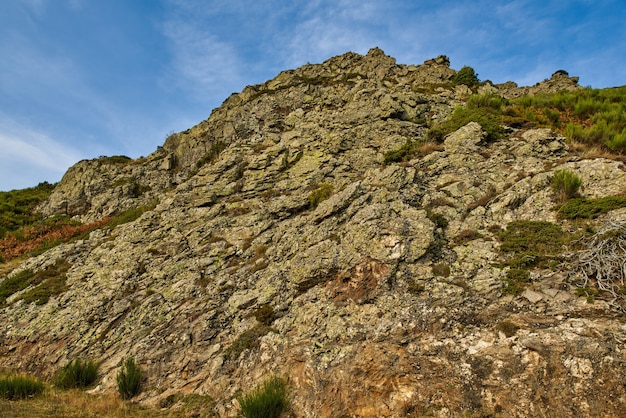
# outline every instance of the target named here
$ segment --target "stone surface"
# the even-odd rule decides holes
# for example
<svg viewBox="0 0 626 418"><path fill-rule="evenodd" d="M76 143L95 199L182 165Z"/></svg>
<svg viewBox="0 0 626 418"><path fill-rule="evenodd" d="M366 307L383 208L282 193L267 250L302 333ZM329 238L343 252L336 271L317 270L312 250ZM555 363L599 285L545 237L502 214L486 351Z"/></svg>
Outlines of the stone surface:
<svg viewBox="0 0 626 418"><path fill-rule="evenodd" d="M71 263L65 292L41 306L12 300L0 310L0 365L48 376L76 357L101 361L100 391L115 391L115 376L124 357L134 355L148 377L139 401L154 406L171 394L194 393L213 396L220 416L236 416L235 396L274 374L288 377L292 409L295 416L315 417L483 416L620 416L625 402L626 331L622 317L602 300L591 304L577 297L564 276L546 270L534 273L532 286L519 296L502 295L504 271L495 229L515 220L557 220L550 184L553 170L570 168L582 176L585 195L595 197L620 192L626 181L623 164L603 159L586 160L570 154L563 138L543 128L511 133L501 140L485 143L481 126L472 122L447 137L440 149L407 163L382 166L384 153L425 135L429 123L445 118L469 91L445 85L455 73L444 56L417 66L401 65L376 48L364 56L350 53L279 74L275 79L230 96L208 119L186 131L171 135L160 149L144 159L117 165L85 160L70 169L42 210L43 214L66 213L88 221L158 199L156 207L135 221L24 260L15 272L27 268L39 270L63 257ZM527 89L506 84L488 87L492 92L510 96L577 86L570 77L556 73L550 80ZM260 323L254 313L268 305L274 314L269 324ZM453 239L465 230L478 234L462 244ZM328 198L313 204L315 192L327 188ZM518 327L510 336L500 329L508 322ZM435 223L433 213L447 218L447 227Z"/></svg>

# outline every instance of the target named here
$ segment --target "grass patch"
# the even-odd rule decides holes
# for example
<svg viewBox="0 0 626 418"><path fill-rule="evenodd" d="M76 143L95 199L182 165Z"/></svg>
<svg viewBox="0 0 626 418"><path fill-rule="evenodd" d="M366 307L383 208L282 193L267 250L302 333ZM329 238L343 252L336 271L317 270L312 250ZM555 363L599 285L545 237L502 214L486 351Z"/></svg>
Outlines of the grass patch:
<svg viewBox="0 0 626 418"><path fill-rule="evenodd" d="M25 399L34 397L41 394L44 390L45 386L42 382L35 378L30 376L16 374L14 375L0 377L0 397L8 400Z"/></svg>
<svg viewBox="0 0 626 418"><path fill-rule="evenodd" d="M40 216L34 212L34 208L50 196L55 186L47 182L44 182L34 187L18 190L14 190L6 192L0 192L0 238L3 238L7 232L16 231L22 228L32 226L40 221Z"/></svg>
<svg viewBox="0 0 626 418"><path fill-rule="evenodd" d="M443 122L429 129L426 136L427 140L438 142L442 142L445 136L453 132L472 121L479 123L483 129L487 134L487 141L493 141L504 137L504 129L501 125L505 123L506 118L503 112L504 107L508 104L507 100L499 96L491 94L486 95L474 95L469 98L465 106L460 106L455 109L450 117Z"/></svg>
<svg viewBox="0 0 626 418"><path fill-rule="evenodd" d="M126 400L130 399L137 395L141 391L142 372L140 368L132 357L128 357L124 362L121 369L118 373L116 377L118 391L121 397Z"/></svg>
<svg viewBox="0 0 626 418"><path fill-rule="evenodd" d="M504 280L504 285L502 289L503 294L519 295L526 289L526 285L530 282L530 272L525 269L520 269L512 268L507 271L506 276Z"/></svg>
<svg viewBox="0 0 626 418"><path fill-rule="evenodd" d="M224 355L225 359L234 360L238 359L242 352L248 349L252 349L258 347L260 343L259 339L273 330L270 326L261 323L244 332L237 337L230 347L225 350Z"/></svg>
<svg viewBox="0 0 626 418"><path fill-rule="evenodd" d="M333 190L333 186L329 184L324 183L311 192L308 197L310 209L314 209L323 201L329 198L332 194Z"/></svg>
<svg viewBox="0 0 626 418"><path fill-rule="evenodd" d="M240 405L243 416L247 418L278 418L287 409L288 404L286 384L283 379L276 377L272 377L246 395L241 396L237 398Z"/></svg>
<svg viewBox="0 0 626 418"><path fill-rule="evenodd" d="M383 165L386 165L397 162L409 161L414 158L423 157L435 151L440 151L443 149L441 145L431 141L427 141L422 139L416 140L407 139L405 143L398 149L387 151L384 155Z"/></svg>
<svg viewBox="0 0 626 418"><path fill-rule="evenodd" d="M578 191L582 183L581 179L577 174L570 170L558 170L554 172L552 180L551 187L558 202L563 203L570 199L578 196Z"/></svg>
<svg viewBox="0 0 626 418"><path fill-rule="evenodd" d="M6 279L0 283L0 305L3 305L8 297L31 286L33 287L23 294L18 300L23 300L27 303L35 302L39 305L47 303L50 297L64 292L68 289L65 284L66 274L70 267L69 263L63 259L59 259L52 265L43 270L35 272L32 270L28 269Z"/></svg>
<svg viewBox="0 0 626 418"><path fill-rule="evenodd" d="M508 224L506 230L502 230L495 232L501 243L500 248L500 252L506 255L508 259L505 264L515 268L524 268L538 266L544 266L556 256L560 254L567 239L566 235L558 225L549 222L541 221L515 221Z"/></svg>
<svg viewBox="0 0 626 418"><path fill-rule="evenodd" d="M117 155L119 156L101 156L96 160L99 162L105 164L117 164L124 165L129 163L133 161L130 157L122 155Z"/></svg>
<svg viewBox="0 0 626 418"><path fill-rule="evenodd" d="M98 368L98 364L91 361L84 361L77 359L62 368L57 374L54 381L55 385L63 389L78 388L85 388L90 386L96 381Z"/></svg>
<svg viewBox="0 0 626 418"><path fill-rule="evenodd" d="M626 196L607 196L607 197L588 199L590 198L577 198L571 199L566 202L559 208L558 215L560 218L567 219L593 219L604 213L621 208L626 207Z"/></svg>
<svg viewBox="0 0 626 418"><path fill-rule="evenodd" d="M185 418L193 417L204 418L219 416L214 411L209 399L203 401L194 399L189 405L185 403L186 397L182 399L183 405L180 409L163 410L155 408L150 408L137 403L124 401L112 391L102 394L90 394L78 389L61 390L53 388L49 388L40 395L33 398L6 400L0 396L0 417L21 418L47 417L64 418L74 417L87 418ZM198 397L201 395L187 395L191 397Z"/></svg>

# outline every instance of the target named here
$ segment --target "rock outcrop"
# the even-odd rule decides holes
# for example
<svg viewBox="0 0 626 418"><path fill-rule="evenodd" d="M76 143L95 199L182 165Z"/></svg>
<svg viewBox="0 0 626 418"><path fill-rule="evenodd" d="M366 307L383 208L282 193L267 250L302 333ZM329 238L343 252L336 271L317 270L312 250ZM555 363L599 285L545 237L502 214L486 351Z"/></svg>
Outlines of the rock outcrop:
<svg viewBox="0 0 626 418"><path fill-rule="evenodd" d="M401 164L383 165L384 153L425 135L428 121L442 120L472 93L467 87L446 84L455 73L444 56L417 66L400 65L377 48L364 56L351 53L280 74L274 79L230 96L207 120L186 131L170 136L159 150L143 160L119 165L90 160L72 167L42 209L45 214L66 213L89 221L157 198L160 202L137 220L108 231L95 230L87 239L61 245L23 262L12 274L27 269L40 270L62 258L70 263L66 291L42 305L27 304L14 294L0 312L1 365L48 375L76 357L100 360L102 376L98 391L115 390L115 375L123 358L132 354L146 371L147 381L139 400L153 406L174 393L208 394L218 403L214 413L224 416L237 414L235 395L276 374L288 378L292 413L305 417L456 416L620 416L626 401L626 332L621 315L605 302L578 298L565 273L558 269L534 269L529 287L520 295L502 295L506 272L496 230L515 220L557 221L550 184L553 170L568 168L581 174L586 196L604 196L626 182L625 165L606 159L585 160L570 153L564 139L547 129L511 130L503 140L487 141L482 127L474 121L446 137L442 145L429 154ZM494 92L509 96L558 88L577 88L576 80L561 73L535 87L489 86ZM626 212L618 209L609 215L626 221Z"/></svg>

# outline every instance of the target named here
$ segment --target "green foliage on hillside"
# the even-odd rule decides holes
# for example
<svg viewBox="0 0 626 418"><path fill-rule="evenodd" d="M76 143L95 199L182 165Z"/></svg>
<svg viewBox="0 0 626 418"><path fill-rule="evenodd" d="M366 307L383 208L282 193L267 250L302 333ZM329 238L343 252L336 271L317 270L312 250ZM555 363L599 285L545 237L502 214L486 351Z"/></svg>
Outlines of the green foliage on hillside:
<svg viewBox="0 0 626 418"><path fill-rule="evenodd" d="M15 231L26 226L29 226L38 221L39 217L34 212L35 207L50 195L55 186L46 182L44 182L34 187L6 192L0 192L0 238L3 238L7 232Z"/></svg>
<svg viewBox="0 0 626 418"><path fill-rule="evenodd" d="M526 96L511 101L494 94L472 95L464 106L458 106L447 119L428 130L425 141L442 142L445 136L472 121L479 123L487 133L487 141L501 139L504 135L504 126L519 128L526 127L549 127L565 136L570 141L590 148L595 147L611 153L626 154L626 87L602 89L582 89L569 92L563 91L553 94ZM388 152L385 156L385 163L407 160L414 156L414 144L408 142L402 148Z"/></svg>
<svg viewBox="0 0 626 418"><path fill-rule="evenodd" d="M0 306L6 302L6 298L16 293L31 287L32 288L19 297L27 303L34 302L39 305L47 303L50 297L56 295L63 293L67 288L65 282L66 278L66 274L70 267L69 263L63 259L59 259L52 265L45 269L34 272L30 269L24 270L0 282Z"/></svg>
<svg viewBox="0 0 626 418"><path fill-rule="evenodd" d="M614 153L626 154L626 86L613 88L599 89L586 88L570 92L564 91L548 95L526 96L513 101L509 112L541 126L548 126L565 135L568 140L588 146L598 147Z"/></svg>
<svg viewBox="0 0 626 418"><path fill-rule="evenodd" d="M472 121L479 123L487 134L487 141L493 141L502 138L505 132L503 126L506 119L503 111L508 102L507 100L499 96L492 94L485 95L474 95L469 98L465 106L460 106L456 108L450 117L440 124L431 127L427 133L427 139L432 141L439 142L443 141L445 136Z"/></svg>
<svg viewBox="0 0 626 418"><path fill-rule="evenodd" d="M626 196L608 196L600 198L577 198L569 200L562 206L560 208L558 213L559 217L566 219L592 219L597 217L602 214L615 209L626 207Z"/></svg>
<svg viewBox="0 0 626 418"><path fill-rule="evenodd" d="M283 379L276 377L272 377L246 395L238 396L238 401L241 407L241 411L244 417L249 418L279 418L288 406L286 384Z"/></svg>
<svg viewBox="0 0 626 418"><path fill-rule="evenodd" d="M453 76L451 80L453 84L457 85L462 84L469 86L467 87L472 87L479 84L478 76L473 68L468 66L465 66L460 70Z"/></svg>

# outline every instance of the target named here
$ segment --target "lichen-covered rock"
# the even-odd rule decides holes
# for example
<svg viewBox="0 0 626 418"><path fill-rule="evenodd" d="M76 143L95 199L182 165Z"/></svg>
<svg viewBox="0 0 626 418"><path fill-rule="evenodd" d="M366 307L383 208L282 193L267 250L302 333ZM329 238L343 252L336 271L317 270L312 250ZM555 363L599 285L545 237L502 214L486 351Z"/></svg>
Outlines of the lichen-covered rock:
<svg viewBox="0 0 626 418"><path fill-rule="evenodd" d="M21 300L27 288L10 297L0 311L0 365L50 376L75 357L98 360L102 377L97 391L115 391L115 375L123 358L133 354L148 379L138 401L154 406L171 395L191 393L210 395L217 403L215 412L225 417L238 414L235 397L272 375L288 376L291 408L296 416L318 417L439 416L620 416L626 399L623 318L603 300L580 299L557 264L534 268L524 291L504 295L504 284L511 267L501 249L499 233L513 220L559 222L551 185L554 169L572 169L583 179L582 195L596 197L623 192L626 176L622 163L603 159L589 160L570 154L563 138L544 128L510 132L502 139L488 142L480 124L473 122L452 133L429 154L401 164L383 165L385 153L426 135L428 123L445 118L472 91L447 84L455 73L445 56L414 66L401 65L376 48L364 56L350 53L279 74L276 78L233 95L206 120L187 131L171 135L160 149L144 160L110 164L103 160L84 161L71 168L41 210L44 214L65 213L88 221L158 199L158 205L134 221L24 260L10 275L29 269L40 272L61 258L70 263L65 290L41 305ZM491 92L508 95L575 87L575 81L561 74L526 90L508 85L489 86ZM611 212L595 222L623 215L623 210Z"/></svg>

